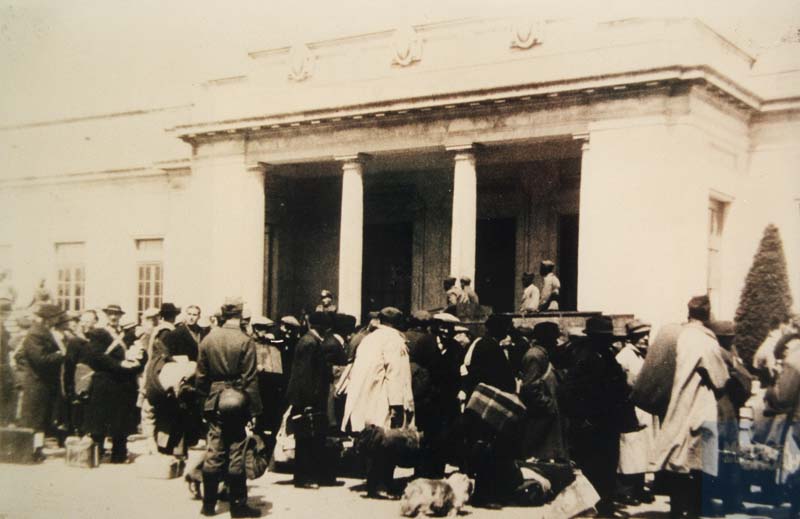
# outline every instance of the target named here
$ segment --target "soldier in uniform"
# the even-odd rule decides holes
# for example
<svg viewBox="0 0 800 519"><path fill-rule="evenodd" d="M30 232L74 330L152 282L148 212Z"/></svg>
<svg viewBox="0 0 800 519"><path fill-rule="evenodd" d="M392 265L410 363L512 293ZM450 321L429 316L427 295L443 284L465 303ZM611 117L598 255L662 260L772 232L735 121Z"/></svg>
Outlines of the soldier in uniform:
<svg viewBox="0 0 800 519"><path fill-rule="evenodd" d="M257 379L257 361L256 348L253 340L240 330L243 307L241 300L230 300L221 308L220 327L213 329L200 343L197 363L196 388L200 394L205 396L204 414L208 422L207 449L203 464L203 503L201 515L214 516L219 482L224 475L228 487L231 517L260 517L260 511L247 505L247 492L244 453L246 442L246 423L261 414L262 408Z"/></svg>

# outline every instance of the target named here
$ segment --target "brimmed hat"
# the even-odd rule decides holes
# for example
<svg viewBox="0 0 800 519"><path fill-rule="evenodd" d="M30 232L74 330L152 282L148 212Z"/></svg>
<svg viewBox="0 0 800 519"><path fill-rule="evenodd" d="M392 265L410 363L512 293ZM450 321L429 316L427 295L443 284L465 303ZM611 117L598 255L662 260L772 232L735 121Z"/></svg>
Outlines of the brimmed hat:
<svg viewBox="0 0 800 519"><path fill-rule="evenodd" d="M301 327L301 323L294 316L288 315L287 316L283 316L280 320L281 323L292 327L299 328Z"/></svg>
<svg viewBox="0 0 800 519"><path fill-rule="evenodd" d="M161 304L159 311L159 315L163 317L172 317L176 316L181 313L181 308L177 307L172 303L168 302Z"/></svg>
<svg viewBox="0 0 800 519"><path fill-rule="evenodd" d="M634 319L626 324L626 332L628 336L643 335L651 332L651 324L641 321L637 319Z"/></svg>
<svg viewBox="0 0 800 519"><path fill-rule="evenodd" d="M561 333L558 323L550 321L543 322L539 322L534 326L532 335L537 342L548 342L557 340Z"/></svg>
<svg viewBox="0 0 800 519"><path fill-rule="evenodd" d="M510 331L513 326L513 322L511 316L503 314L492 314L486 319L485 326L486 330L492 335Z"/></svg>
<svg viewBox="0 0 800 519"><path fill-rule="evenodd" d="M612 319L607 316L596 316L589 318L586 322L586 326L583 333L590 336L593 335L614 336L614 328Z"/></svg>
<svg viewBox="0 0 800 519"><path fill-rule="evenodd" d="M428 311L424 310L417 310L411 313L411 319L421 323L427 323L432 319L432 315Z"/></svg>
<svg viewBox="0 0 800 519"><path fill-rule="evenodd" d="M449 323L451 324L456 323L460 323L460 320L455 316L449 313L441 312L433 315L433 320L442 323Z"/></svg>
<svg viewBox="0 0 800 519"><path fill-rule="evenodd" d="M336 314L334 317L334 323L333 327L335 332L343 336L351 334L355 331L356 323L356 319L354 316L346 314Z"/></svg>
<svg viewBox="0 0 800 519"><path fill-rule="evenodd" d="M332 320L331 313L327 312L320 312L316 311L308 314L308 321L311 326L319 327L330 328L332 324Z"/></svg>
<svg viewBox="0 0 800 519"><path fill-rule="evenodd" d="M240 297L227 297L224 303L220 309L220 315L225 318L240 317L242 314L244 303Z"/></svg>
<svg viewBox="0 0 800 519"><path fill-rule="evenodd" d="M66 314L64 310L63 310L57 305L46 303L42 304L36 309L35 314L39 317L43 319L49 320L53 320L57 319Z"/></svg>
<svg viewBox="0 0 800 519"><path fill-rule="evenodd" d="M274 321L273 321L267 317L263 316L257 316L252 318L250 323L253 328L259 327L262 328L266 328L270 327L274 325Z"/></svg>
<svg viewBox="0 0 800 519"><path fill-rule="evenodd" d="M469 333L469 328L465 326L461 325L458 325L454 326L454 332L457 333Z"/></svg>
<svg viewBox="0 0 800 519"><path fill-rule="evenodd" d="M120 306L121 305L115 304L110 304L101 310L106 314L117 314L121 315L125 314L125 313Z"/></svg>

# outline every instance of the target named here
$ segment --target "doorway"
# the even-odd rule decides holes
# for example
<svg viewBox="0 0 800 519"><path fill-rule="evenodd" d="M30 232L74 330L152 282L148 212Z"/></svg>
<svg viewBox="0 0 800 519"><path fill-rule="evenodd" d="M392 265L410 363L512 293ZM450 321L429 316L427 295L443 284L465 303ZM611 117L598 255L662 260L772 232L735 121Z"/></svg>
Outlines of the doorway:
<svg viewBox="0 0 800 519"><path fill-rule="evenodd" d="M476 277L474 281L475 289L482 305L492 307L494 312L513 312L515 306L514 302L516 250L516 220L512 218L491 218L477 220L476 237Z"/></svg>
<svg viewBox="0 0 800 519"><path fill-rule="evenodd" d="M376 311L387 306L396 307L407 315L411 307L413 226L411 222L402 223L366 224L364 230L362 281L362 312L365 316L370 311Z"/></svg>

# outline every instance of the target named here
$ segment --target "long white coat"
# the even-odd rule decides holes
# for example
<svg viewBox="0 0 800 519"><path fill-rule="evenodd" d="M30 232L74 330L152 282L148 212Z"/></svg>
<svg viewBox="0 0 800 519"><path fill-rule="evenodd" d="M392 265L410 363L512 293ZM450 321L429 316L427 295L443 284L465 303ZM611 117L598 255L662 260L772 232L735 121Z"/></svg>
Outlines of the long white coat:
<svg viewBox="0 0 800 519"><path fill-rule="evenodd" d="M676 349L676 366L673 386L667 412L656 442L656 451L652 470L664 470L680 473L687 473L692 470L700 470L715 477L718 471L718 447L717 402L712 388L704 383L700 371L704 370L711 385L717 389L721 389L729 377L727 368L714 334L700 323L693 321L684 327L678 339Z"/></svg>
<svg viewBox="0 0 800 519"><path fill-rule="evenodd" d="M620 438L620 454L618 468L619 474L640 474L648 471L648 464L653 452L656 431L654 416L637 407L635 411L639 424L647 426L643 429L638 431L622 434ZM644 363L643 357L636 351L636 347L627 343L615 358L626 374L628 384L632 388Z"/></svg>
<svg viewBox="0 0 800 519"><path fill-rule="evenodd" d="M405 338L400 332L390 327L380 325L377 329L365 337L359 346L350 376L342 425L342 430L346 430L349 422L352 432L360 431L370 424L386 428L390 427L390 406L402 406L407 412L413 412L413 395L411 389L411 370Z"/></svg>

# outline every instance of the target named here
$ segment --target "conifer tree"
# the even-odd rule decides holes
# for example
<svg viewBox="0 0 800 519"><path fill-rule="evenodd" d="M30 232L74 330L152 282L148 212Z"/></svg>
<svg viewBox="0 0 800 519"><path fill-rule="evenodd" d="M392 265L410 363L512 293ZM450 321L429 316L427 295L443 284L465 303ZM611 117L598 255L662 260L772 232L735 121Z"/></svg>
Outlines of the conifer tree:
<svg viewBox="0 0 800 519"><path fill-rule="evenodd" d="M767 335L781 323L787 321L791 314L792 299L789 286L786 262L779 230L775 225L769 224L765 230L751 267L746 278L735 317L736 335L736 346L745 363L749 366L756 351Z"/></svg>

